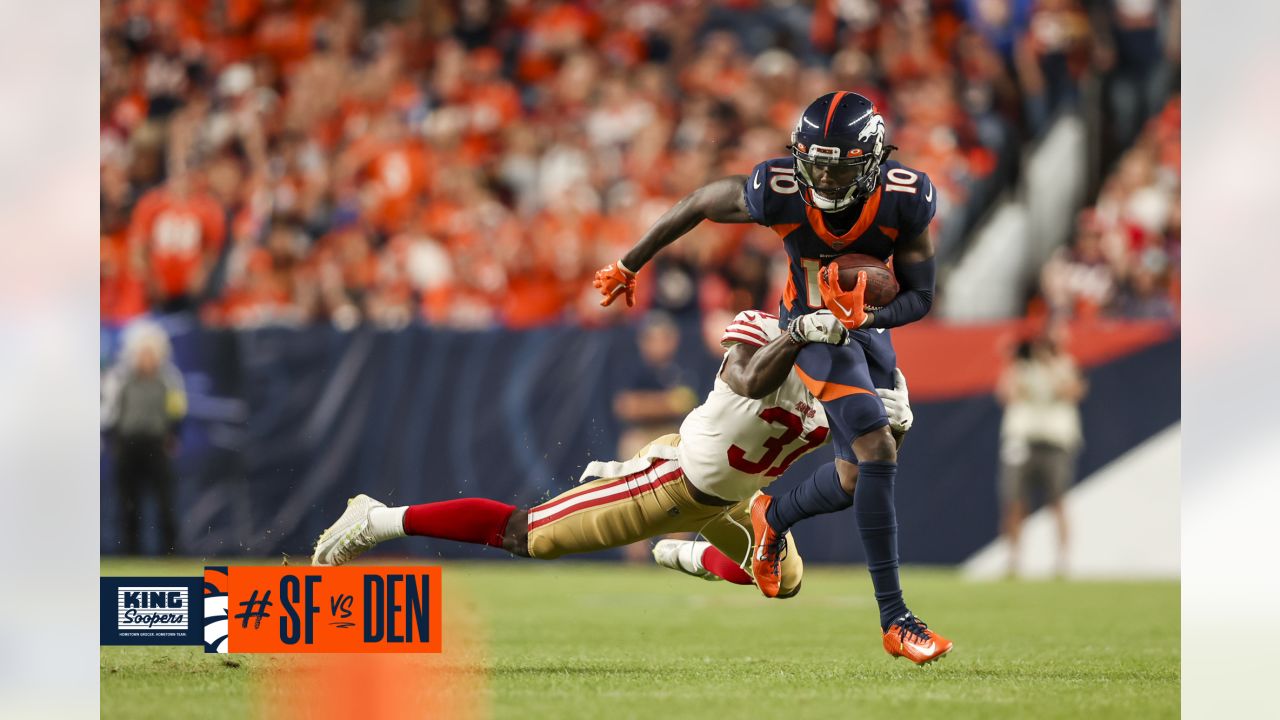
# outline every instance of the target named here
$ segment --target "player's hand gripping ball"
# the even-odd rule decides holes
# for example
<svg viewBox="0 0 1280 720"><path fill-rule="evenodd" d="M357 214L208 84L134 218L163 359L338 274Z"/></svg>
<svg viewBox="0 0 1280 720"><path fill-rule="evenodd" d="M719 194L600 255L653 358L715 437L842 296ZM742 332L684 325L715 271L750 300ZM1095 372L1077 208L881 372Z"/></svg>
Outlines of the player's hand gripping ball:
<svg viewBox="0 0 1280 720"><path fill-rule="evenodd" d="M850 291L845 291L839 278L839 269L835 261L819 272L819 289L825 306L843 326L851 330L860 329L867 321L868 317L865 309L864 294L866 283L866 271L859 271Z"/></svg>
<svg viewBox="0 0 1280 720"><path fill-rule="evenodd" d="M866 324L868 318L867 311L874 311L886 305L897 295L899 288L896 278L886 264L871 256L859 254L852 254L838 257L819 272L819 288L826 306L847 328L856 329Z"/></svg>
<svg viewBox="0 0 1280 720"><path fill-rule="evenodd" d="M897 295L900 289L896 277L887 264L870 255L860 254L850 254L836 257L833 264L839 268L838 280L841 287L852 288L858 281L859 271L866 273L864 297L866 309L872 311L880 309L892 301Z"/></svg>
<svg viewBox="0 0 1280 720"><path fill-rule="evenodd" d="M788 331L793 341L797 343L810 343L814 342L837 345L843 345L848 341L849 335L848 331L840 321L828 310L820 310L815 312L796 317L789 324Z"/></svg>
<svg viewBox="0 0 1280 720"><path fill-rule="evenodd" d="M599 289L604 298L601 302L601 306L610 306L619 295L624 294L628 308L634 305L634 297L636 284L635 273L625 268L620 260L603 267L595 273L593 284L595 288Z"/></svg>

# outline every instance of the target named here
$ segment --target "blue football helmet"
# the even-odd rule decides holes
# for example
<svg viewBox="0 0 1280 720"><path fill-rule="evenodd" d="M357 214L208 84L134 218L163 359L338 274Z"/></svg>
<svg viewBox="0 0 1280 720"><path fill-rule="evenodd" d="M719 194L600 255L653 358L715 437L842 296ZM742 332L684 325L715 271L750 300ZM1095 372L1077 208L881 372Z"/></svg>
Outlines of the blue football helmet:
<svg viewBox="0 0 1280 720"><path fill-rule="evenodd" d="M803 112L792 134L789 149L795 158L796 178L801 187L801 195L806 203L825 212L838 212L866 199L874 190L879 178L880 167L894 147L885 144L885 123L872 102L862 95L847 91L837 91L816 99Z"/></svg>

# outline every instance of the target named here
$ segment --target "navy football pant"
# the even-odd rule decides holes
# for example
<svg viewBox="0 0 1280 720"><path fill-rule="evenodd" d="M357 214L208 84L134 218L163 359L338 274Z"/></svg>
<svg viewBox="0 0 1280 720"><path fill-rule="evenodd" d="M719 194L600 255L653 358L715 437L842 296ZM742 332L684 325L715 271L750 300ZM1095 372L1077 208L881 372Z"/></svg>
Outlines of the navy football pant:
<svg viewBox="0 0 1280 720"><path fill-rule="evenodd" d="M837 458L857 463L851 444L856 437L888 424L883 404L874 389L893 387L896 358L889 331L860 330L852 333L852 341L843 347L814 342L802 348L797 357L796 366L805 382L823 404L831 429L831 434Z"/></svg>
<svg viewBox="0 0 1280 720"><path fill-rule="evenodd" d="M863 330L854 332L849 346L809 344L799 352L796 365L804 382L823 404L829 423L837 457L859 465L859 476L856 491L851 499L863 544L879 610L882 629L906 612L898 575L897 526L894 496L897 463L868 461L859 463L852 449L853 439L889 424L883 404L875 391L876 387L892 388L896 357L888 331ZM769 521L787 527L803 518L847 508L833 466L830 470L825 467L777 501L778 510Z"/></svg>

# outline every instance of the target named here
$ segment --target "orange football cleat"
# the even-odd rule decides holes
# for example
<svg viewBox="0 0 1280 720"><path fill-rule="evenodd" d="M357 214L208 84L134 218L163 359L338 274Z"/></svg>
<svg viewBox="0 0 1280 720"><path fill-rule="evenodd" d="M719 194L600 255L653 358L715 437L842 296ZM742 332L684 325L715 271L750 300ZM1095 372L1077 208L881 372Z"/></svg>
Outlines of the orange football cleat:
<svg viewBox="0 0 1280 720"><path fill-rule="evenodd" d="M787 542L785 534L777 534L767 522L766 513L772 499L769 495L760 493L751 502L751 517L754 537L758 541L752 556L752 569L756 584L766 597L772 598L778 596L781 580L781 562L787 552Z"/></svg>
<svg viewBox="0 0 1280 720"><path fill-rule="evenodd" d="M905 657L918 665L928 664L946 655L953 647L953 642L928 629L927 625L911 614L911 612L893 621L883 635L883 646L890 655L896 657Z"/></svg>

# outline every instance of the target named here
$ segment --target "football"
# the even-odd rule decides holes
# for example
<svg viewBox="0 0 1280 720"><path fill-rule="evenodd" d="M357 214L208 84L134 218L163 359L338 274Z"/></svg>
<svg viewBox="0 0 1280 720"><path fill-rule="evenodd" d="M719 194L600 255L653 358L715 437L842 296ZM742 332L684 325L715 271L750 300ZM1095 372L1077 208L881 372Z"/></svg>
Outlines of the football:
<svg viewBox="0 0 1280 720"><path fill-rule="evenodd" d="M884 263L874 257L863 254L849 254L836 257L835 262L839 269L838 283L843 290L848 291L856 286L858 273L865 270L867 286L864 296L864 302L867 310L877 310L888 304L899 293L899 286L893 271Z"/></svg>

